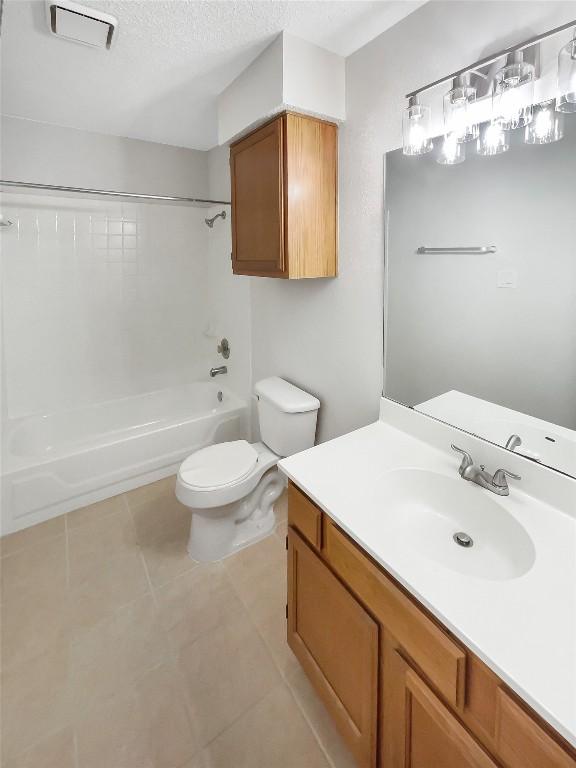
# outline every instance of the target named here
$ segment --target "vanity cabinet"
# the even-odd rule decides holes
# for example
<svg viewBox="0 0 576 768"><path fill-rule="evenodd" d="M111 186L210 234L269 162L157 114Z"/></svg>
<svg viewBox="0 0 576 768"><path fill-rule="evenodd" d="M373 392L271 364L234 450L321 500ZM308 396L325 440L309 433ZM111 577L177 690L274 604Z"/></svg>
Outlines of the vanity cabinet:
<svg viewBox="0 0 576 768"><path fill-rule="evenodd" d="M377 744L377 706L379 639L379 626L295 531L291 530L288 536L288 576L291 598L288 605L288 629L289 643L344 736L359 765L366 768L375 765Z"/></svg>
<svg viewBox="0 0 576 768"><path fill-rule="evenodd" d="M465 728L457 718L400 654L400 650L394 650L389 657L386 673L388 678L386 712L390 719L387 738L383 745L383 764L405 768L431 768L435 766L446 768L497 768L498 765Z"/></svg>
<svg viewBox="0 0 576 768"><path fill-rule="evenodd" d="M231 145L230 154L232 218L232 265L234 274L296 279L301 278L336 277L337 270L337 128L335 124L295 113L285 112Z"/></svg>
<svg viewBox="0 0 576 768"><path fill-rule="evenodd" d="M576 768L576 751L509 689L498 676L457 639L303 493L290 482L288 494L288 642L361 768Z"/></svg>

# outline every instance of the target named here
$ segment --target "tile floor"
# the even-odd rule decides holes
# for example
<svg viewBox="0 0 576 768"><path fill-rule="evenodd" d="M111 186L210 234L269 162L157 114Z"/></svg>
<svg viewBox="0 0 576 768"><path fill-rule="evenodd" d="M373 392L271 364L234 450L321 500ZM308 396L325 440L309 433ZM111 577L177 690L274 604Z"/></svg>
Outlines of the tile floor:
<svg viewBox="0 0 576 768"><path fill-rule="evenodd" d="M2 689L2 746L5 768L329 768L353 768L353 762L286 644L285 498L278 505L279 525L274 535L222 562L201 565L190 560L185 549L189 527L189 512L174 499L174 478L169 478L1 539Z"/></svg>

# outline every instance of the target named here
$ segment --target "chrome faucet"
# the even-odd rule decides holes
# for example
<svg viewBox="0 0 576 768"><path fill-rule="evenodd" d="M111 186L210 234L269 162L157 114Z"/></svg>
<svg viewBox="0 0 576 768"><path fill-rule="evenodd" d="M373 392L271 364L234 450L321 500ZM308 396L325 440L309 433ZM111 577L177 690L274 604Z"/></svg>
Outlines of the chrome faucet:
<svg viewBox="0 0 576 768"><path fill-rule="evenodd" d="M508 450L513 451L522 444L522 440L518 434L512 434L508 439L504 447Z"/></svg>
<svg viewBox="0 0 576 768"><path fill-rule="evenodd" d="M223 365L218 367L214 367L210 369L210 376L213 377L227 373L227 366Z"/></svg>
<svg viewBox="0 0 576 768"><path fill-rule="evenodd" d="M453 444L452 443L451 448L463 456L458 472L464 480L473 482L490 491L498 495L505 496L509 495L509 487L507 481L508 477L521 481L521 477L504 469L499 469L492 475L486 471L483 465L475 465L473 459L469 453Z"/></svg>

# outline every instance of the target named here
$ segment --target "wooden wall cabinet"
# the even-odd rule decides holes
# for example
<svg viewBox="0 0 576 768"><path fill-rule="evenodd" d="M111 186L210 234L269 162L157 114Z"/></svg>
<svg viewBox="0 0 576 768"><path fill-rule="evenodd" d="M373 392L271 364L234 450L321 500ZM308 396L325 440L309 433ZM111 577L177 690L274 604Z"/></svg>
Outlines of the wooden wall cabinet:
<svg viewBox="0 0 576 768"><path fill-rule="evenodd" d="M310 500L292 482L289 487L288 534L288 642L327 708L361 768L576 768L576 751L510 691L494 673L452 635Z"/></svg>
<svg viewBox="0 0 576 768"><path fill-rule="evenodd" d="M235 274L296 279L301 278L336 277L337 270L337 128L335 124L299 114L285 112L230 146L232 220L232 265Z"/></svg>

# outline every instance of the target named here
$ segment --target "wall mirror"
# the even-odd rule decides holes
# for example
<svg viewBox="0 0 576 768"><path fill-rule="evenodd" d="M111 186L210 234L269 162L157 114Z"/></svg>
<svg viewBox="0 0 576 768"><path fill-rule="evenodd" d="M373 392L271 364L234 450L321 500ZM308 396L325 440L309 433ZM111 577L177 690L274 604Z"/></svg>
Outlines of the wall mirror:
<svg viewBox="0 0 576 768"><path fill-rule="evenodd" d="M562 139L548 144L528 144L523 130L504 132L507 150L487 157L478 153L476 143L465 144L466 161L442 165L441 140L434 141L434 151L420 157L407 157L398 149L386 157L386 279L384 323L385 396L576 478L576 115L566 115Z"/></svg>

